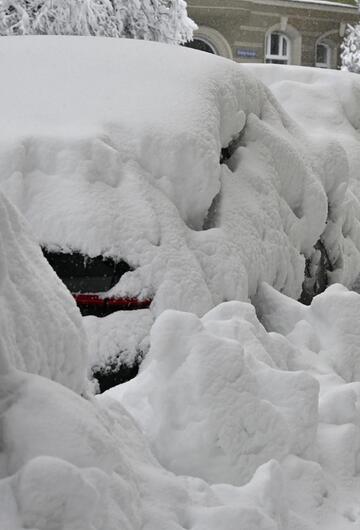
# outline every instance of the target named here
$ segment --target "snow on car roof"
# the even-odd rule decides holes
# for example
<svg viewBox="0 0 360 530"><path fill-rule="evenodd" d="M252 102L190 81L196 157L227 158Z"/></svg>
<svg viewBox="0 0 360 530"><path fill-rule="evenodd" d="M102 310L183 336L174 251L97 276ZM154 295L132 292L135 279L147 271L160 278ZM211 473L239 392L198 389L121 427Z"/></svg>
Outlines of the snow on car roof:
<svg viewBox="0 0 360 530"><path fill-rule="evenodd" d="M268 89L245 68L231 61L180 47L120 39L36 36L0 39L0 58L4 74L0 88L0 114L7 125L0 131L1 188L26 216L39 242L49 248L76 249L90 256L107 255L125 260L134 269L123 276L110 294L153 298L152 309L156 314L169 307L188 310L202 314L218 303L229 298L244 299L254 294L262 280L295 297L299 296L303 279L304 255L309 255L326 226L329 188L322 175L322 148L308 142L305 132L284 111ZM355 234L353 247L343 254L344 266L338 270L345 274L347 284L354 280L354 267L345 263L360 263ZM239 146L230 161L220 164L221 149L235 139ZM346 76L346 90L355 95L358 81L356 76ZM334 89L328 97L340 100L342 96ZM339 160L347 168L346 155L342 150ZM313 74L318 80L325 74L319 72ZM340 104L335 108L344 116ZM336 184L335 174L329 180Z"/></svg>

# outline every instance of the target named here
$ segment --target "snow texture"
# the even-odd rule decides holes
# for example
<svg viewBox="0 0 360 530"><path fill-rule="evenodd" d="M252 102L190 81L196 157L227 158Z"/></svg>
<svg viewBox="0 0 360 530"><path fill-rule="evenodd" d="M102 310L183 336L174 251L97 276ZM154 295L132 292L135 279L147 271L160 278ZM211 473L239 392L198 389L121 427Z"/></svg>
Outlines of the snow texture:
<svg viewBox="0 0 360 530"><path fill-rule="evenodd" d="M1 193L0 196L0 341L10 363L20 369L41 375L67 386L77 392L86 391L85 378L87 363L86 342L79 311L67 290L47 263L40 249L30 236L28 226L15 209Z"/></svg>
<svg viewBox="0 0 360 530"><path fill-rule="evenodd" d="M7 73L1 87L0 108L8 127L0 133L1 169L1 187L27 218L40 243L52 248L78 250L92 256L101 254L126 259L135 270L125 275L111 294L154 296L152 310L156 316L168 308L191 311L201 315L217 304L232 298L245 300L255 294L261 280L294 297L299 296L304 275L304 257L312 254L314 245L324 231L328 213L328 194L340 201L348 178L346 171L337 194L339 164L330 164L331 173L325 183L323 147L313 148L305 133L285 113L269 91L241 67L229 61L196 53L192 50L166 47L158 44L102 39L47 37L47 48L40 37L0 40L1 57ZM220 150L240 135L240 146L227 164L220 164ZM340 152L343 167L349 165L346 155L337 144L331 152ZM354 247L352 258L358 260L356 243L349 237L349 244ZM350 272L344 282L349 285L353 279Z"/></svg>
<svg viewBox="0 0 360 530"><path fill-rule="evenodd" d="M352 72L356 73L360 73L360 23L353 26L349 25L342 45L342 51L341 55L342 63L342 69Z"/></svg>
<svg viewBox="0 0 360 530"><path fill-rule="evenodd" d="M177 474L199 477L213 484L213 488L225 500L241 501L244 492L250 496L250 502L260 506L259 491L267 483L264 499L277 505L278 513L273 513L268 527L287 530L325 528L345 530L360 522L356 499L360 491L358 475L360 446L359 401L359 335L356 331L359 313L360 295L335 284L324 293L314 298L311 306L305 306L281 294L265 283L259 290L259 307L263 308L262 320L269 332L258 321L252 304L238 302L228 302L220 305L200 319L194 315L167 310L157 320L152 329L150 351L137 378L105 393L120 401L140 425L156 456L164 466ZM270 484L263 474L265 470L272 475ZM229 528L224 511L223 528ZM243 513L240 526L247 529Z"/></svg>
<svg viewBox="0 0 360 530"><path fill-rule="evenodd" d="M26 35L30 34L53 35L84 35L115 37L123 37L158 41L176 44L191 40L193 31L197 27L187 15L186 4L185 0L134 0L130 2L126 0L0 0L0 35Z"/></svg>
<svg viewBox="0 0 360 530"><path fill-rule="evenodd" d="M360 83L359 76L344 72L302 67L288 67L284 69L276 65L244 65L244 69L250 71L268 86L287 112L303 130L307 154L327 196L328 207L327 222L321 235L321 239L327 250L332 269L329 273L329 283L339 282L349 287L355 287L360 268L360 190L359 185L360 163ZM315 250L312 256L315 266L317 258Z"/></svg>
<svg viewBox="0 0 360 530"><path fill-rule="evenodd" d="M348 310L347 322L356 327L359 314L349 311L360 303L360 295L335 285L314 300L311 307L304 307L263 283L260 290L267 326L277 327L277 322L287 321L289 333L266 332L255 316L253 305L240 302L225 302L201 318L187 313L166 310L153 326L151 349L137 378L94 399L85 398L58 383L37 375L19 371L9 363L2 341L0 352L1 451L0 456L0 524L8 530L35 528L41 530L134 530L158 528L224 530L241 527L250 530L307 530L312 529L349 530L359 521L358 500L360 484L357 474L360 449L359 414L360 382L347 382L340 374L347 365L354 372L354 358L349 354L337 368L327 337L330 329L338 345L349 351L358 338L342 325L342 312L332 313L333 321L326 321L328 301ZM142 433L119 401L133 413ZM164 467L151 454L156 453ZM319 327L321 316L326 324Z"/></svg>
<svg viewBox="0 0 360 530"><path fill-rule="evenodd" d="M93 316L87 316L83 318L83 322L88 340L88 347L89 365L95 370L105 366L112 367L113 371L122 364L132 366L141 361L146 354L149 348L149 334L154 321L153 316L149 310L138 310L136 311L126 311L116 312L105 318L100 318Z"/></svg>
<svg viewBox="0 0 360 530"><path fill-rule="evenodd" d="M132 40L46 36L46 47L42 36L0 39L0 58L4 74L0 88L0 112L7 124L0 132L0 188L26 217L38 241L49 249L81 252L90 256L103 255L127 261L134 270L124 275L109 294L153 299L151 311L155 318L166 309L187 310L201 316L219 303L233 299L245 301L254 297L262 280L294 299L301 295L306 258L316 270L319 258L314 246L319 239L325 243L332 266L328 281L354 286L360 266L360 215L358 177L360 167L359 130L360 124L359 79L355 75L301 68L280 69L275 65L245 66L188 49ZM234 153L226 163L220 163L222 149L234 145ZM267 83L287 110L287 114L262 82L254 78L251 72ZM99 360L108 354L99 351Z"/></svg>
<svg viewBox="0 0 360 530"><path fill-rule="evenodd" d="M92 38L28 37L0 39L0 54L3 76L0 86L0 114L7 126L0 129L0 185L7 198L0 197L0 527L9 530L183 530L350 530L360 525L360 418L359 295L336 283L305 307L294 299L301 293L305 258L312 258L319 237L327 244L333 265L331 282L355 283L359 268L359 82L353 74L270 67L243 66L193 51L149 43ZM86 393L84 333L80 316L70 296L44 260L16 208L24 214L37 241L50 248L125 259L135 269L123 277L112 293L154 297L150 311L85 320L93 361L122 342L131 356L138 341L147 349L147 333L152 323L150 349L136 379L94 398ZM235 152L226 163L220 164L221 150L234 141Z"/></svg>

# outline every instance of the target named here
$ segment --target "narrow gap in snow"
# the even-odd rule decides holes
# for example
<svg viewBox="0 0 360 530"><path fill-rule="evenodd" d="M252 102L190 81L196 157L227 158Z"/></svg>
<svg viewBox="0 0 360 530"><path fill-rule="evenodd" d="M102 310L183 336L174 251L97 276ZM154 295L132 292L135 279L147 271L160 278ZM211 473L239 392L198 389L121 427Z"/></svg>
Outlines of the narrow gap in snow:
<svg viewBox="0 0 360 530"><path fill-rule="evenodd" d="M233 139L227 146L221 149L220 160L220 164L224 164L228 165L227 162L229 161L236 151L241 144L243 137L245 129L245 126Z"/></svg>
<svg viewBox="0 0 360 530"><path fill-rule="evenodd" d="M231 141L227 146L221 149L220 158L220 165L225 164L232 172L231 164L229 163L232 157L238 148L241 144L244 133L245 128L243 128ZM212 228L216 227L216 216L217 208L221 195L221 188L219 193L215 196L209 209L206 217L203 224L203 230L208 230Z"/></svg>
<svg viewBox="0 0 360 530"><path fill-rule="evenodd" d="M305 272L305 278L303 284L303 289L299 301L306 305L310 305L314 296L325 291L329 284L328 272L333 272L334 268L325 245L320 238L315 245L315 251L313 255L306 259Z"/></svg>
<svg viewBox="0 0 360 530"><path fill-rule="evenodd" d="M99 366L93 368L92 377L97 380L99 388L99 393L102 393L109 389L118 385L126 382L134 378L138 373L141 360L140 359L130 366L122 362L119 366L114 360L109 364L105 366Z"/></svg>
<svg viewBox="0 0 360 530"><path fill-rule="evenodd" d="M212 228L216 227L217 209L220 200L221 194L221 188L219 192L216 196L215 196L208 211L207 215L204 221L203 228L203 230L208 230Z"/></svg>

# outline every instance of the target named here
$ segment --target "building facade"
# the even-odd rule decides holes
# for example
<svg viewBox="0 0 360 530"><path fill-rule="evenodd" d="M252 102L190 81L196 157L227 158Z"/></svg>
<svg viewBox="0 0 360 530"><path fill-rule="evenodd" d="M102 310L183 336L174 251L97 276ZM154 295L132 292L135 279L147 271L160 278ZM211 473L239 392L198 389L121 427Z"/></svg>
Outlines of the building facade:
<svg viewBox="0 0 360 530"><path fill-rule="evenodd" d="M326 68L337 68L341 65L340 54L341 50L340 46L348 24L355 25L360 18L357 6L353 4L308 0L187 0L189 16L200 26L189 46L242 62L261 62L310 66L316 66Z"/></svg>

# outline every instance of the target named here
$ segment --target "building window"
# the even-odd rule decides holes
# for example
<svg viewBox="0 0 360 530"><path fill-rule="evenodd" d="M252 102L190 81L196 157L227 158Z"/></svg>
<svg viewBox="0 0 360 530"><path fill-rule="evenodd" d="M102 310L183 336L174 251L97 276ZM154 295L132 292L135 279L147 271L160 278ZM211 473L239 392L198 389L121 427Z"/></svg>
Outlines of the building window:
<svg viewBox="0 0 360 530"><path fill-rule="evenodd" d="M273 32L268 34L266 40L266 47L265 62L275 64L290 64L290 41L288 37L284 34L279 32Z"/></svg>
<svg viewBox="0 0 360 530"><path fill-rule="evenodd" d="M322 43L320 43L316 45L316 61L315 63L316 67L325 68L330 68L331 66L331 48L328 44Z"/></svg>
<svg viewBox="0 0 360 530"><path fill-rule="evenodd" d="M214 46L209 42L201 38L196 38L196 36L193 40L185 43L184 46L187 47L198 50L214 54L218 54Z"/></svg>

